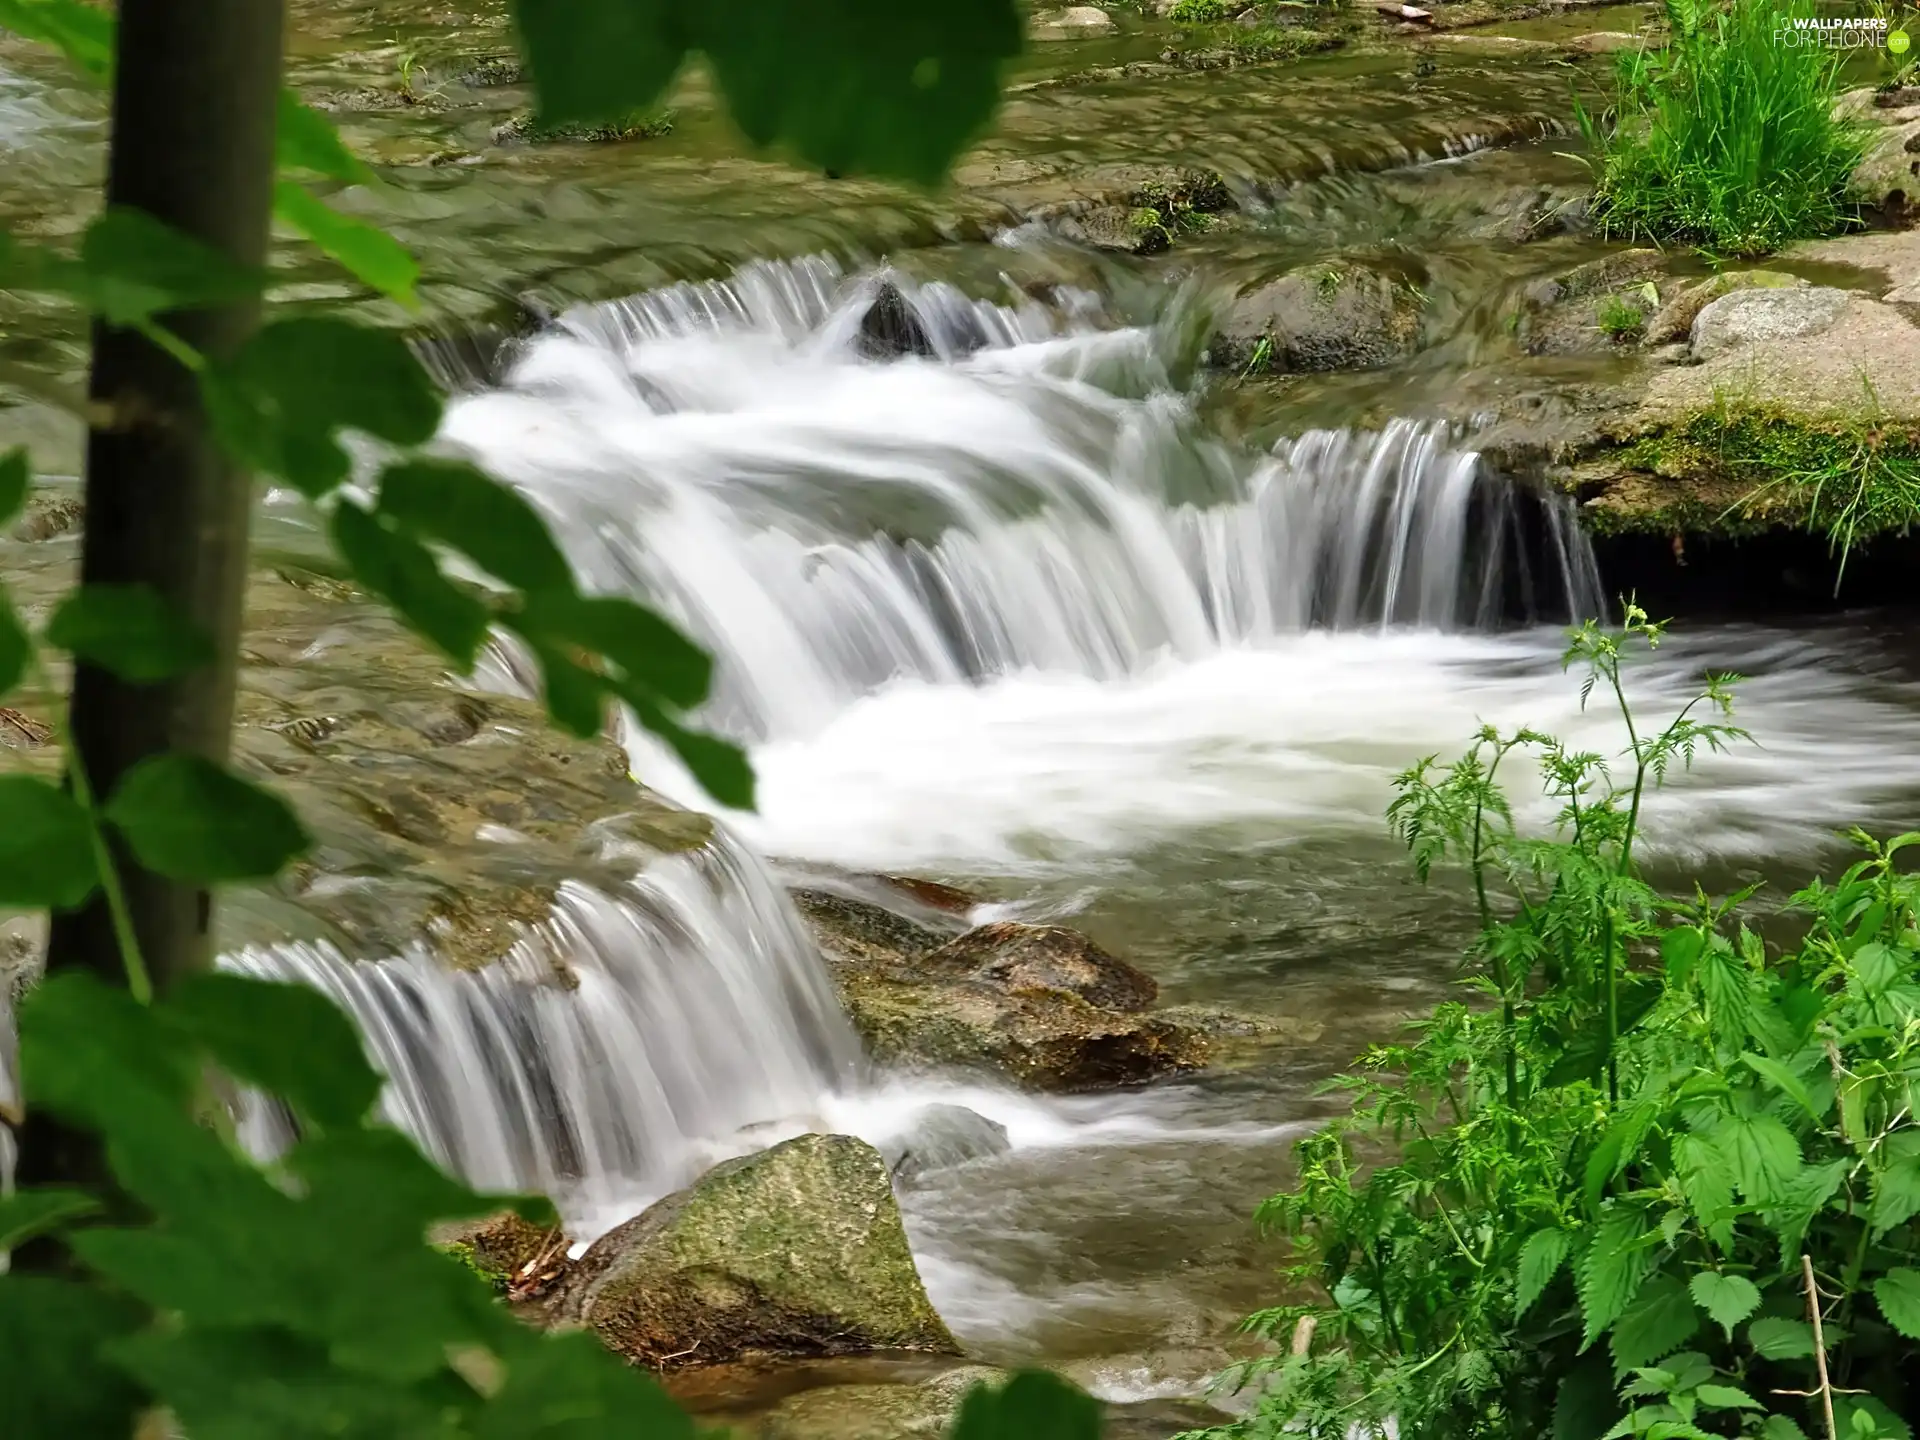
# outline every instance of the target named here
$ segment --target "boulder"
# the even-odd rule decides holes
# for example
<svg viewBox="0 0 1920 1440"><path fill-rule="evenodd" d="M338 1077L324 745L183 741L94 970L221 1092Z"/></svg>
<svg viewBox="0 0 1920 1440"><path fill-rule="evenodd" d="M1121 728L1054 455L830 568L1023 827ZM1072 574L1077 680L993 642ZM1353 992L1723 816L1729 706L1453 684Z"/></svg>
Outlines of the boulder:
<svg viewBox="0 0 1920 1440"><path fill-rule="evenodd" d="M1753 344L1821 334L1834 326L1853 298L1849 291L1810 285L1806 287L1739 290L1706 304L1695 317L1690 332L1694 358L1705 361L1719 354Z"/></svg>
<svg viewBox="0 0 1920 1440"><path fill-rule="evenodd" d="M1799 277L1777 271L1758 269L1720 273L1674 290L1647 324L1644 339L1650 345L1659 346L1686 339L1699 312L1712 301L1742 289L1775 289L1800 287L1809 283Z"/></svg>
<svg viewBox="0 0 1920 1440"><path fill-rule="evenodd" d="M1034 16L1031 33L1035 40L1066 40L1088 38L1112 33L1117 27L1111 16L1097 6L1081 5Z"/></svg>
<svg viewBox="0 0 1920 1440"><path fill-rule="evenodd" d="M529 1297L543 1292L563 1276L568 1268L568 1240L557 1230L533 1224L510 1210L483 1219L438 1226L429 1237L436 1246L456 1257L504 1292Z"/></svg>
<svg viewBox="0 0 1920 1440"><path fill-rule="evenodd" d="M1231 369L1284 372L1317 372L1377 368L1406 357L1418 343L1425 297L1410 280L1344 262L1302 267L1238 297L1208 347L1212 364Z"/></svg>
<svg viewBox="0 0 1920 1440"><path fill-rule="evenodd" d="M1059 926L1037 926L1014 922L995 922L972 929L926 956L926 968L1019 994L1069 993L1095 1007L1126 1013L1141 1012L1158 999L1158 985L1148 974L1112 956L1078 932Z"/></svg>
<svg viewBox="0 0 1920 1440"><path fill-rule="evenodd" d="M903 1068L954 1068L986 1072L1035 1090L1070 1091L1136 1083L1199 1068L1210 1056L1207 1035L1193 1024L1148 1010L1156 992L1152 979L1068 930L1003 923L985 926L957 938L924 928L888 910L840 895L800 889L793 896L815 932L850 1017L876 1062Z"/></svg>
<svg viewBox="0 0 1920 1440"><path fill-rule="evenodd" d="M888 1350L957 1354L957 1346L927 1298L910 1250L883 1159L876 1149L853 1137L811 1134L718 1166L688 1188L669 1196L596 1241L573 1267L555 1317L589 1326L615 1353L649 1367L720 1363L755 1354L808 1356Z"/></svg>
<svg viewBox="0 0 1920 1440"><path fill-rule="evenodd" d="M1910 226L1920 217L1920 113L1919 92L1911 91L1880 97L1869 91L1854 91L1843 97L1836 109L1842 116L1869 127L1862 157L1849 179L1848 197L1876 213L1887 225Z"/></svg>
<svg viewBox="0 0 1920 1440"><path fill-rule="evenodd" d="M896 1182L908 1183L929 1172L953 1168L967 1162L1006 1153L1012 1148L1006 1127L964 1107L950 1104L931 1104L914 1113L900 1132L884 1141L879 1147Z"/></svg>

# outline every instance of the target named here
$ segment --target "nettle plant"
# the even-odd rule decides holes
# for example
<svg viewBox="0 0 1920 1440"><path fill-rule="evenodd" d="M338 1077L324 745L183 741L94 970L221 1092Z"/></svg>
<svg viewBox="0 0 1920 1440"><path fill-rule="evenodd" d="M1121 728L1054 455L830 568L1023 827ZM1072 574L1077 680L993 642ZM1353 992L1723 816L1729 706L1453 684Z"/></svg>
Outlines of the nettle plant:
<svg viewBox="0 0 1920 1440"><path fill-rule="evenodd" d="M381 1086L348 1019L315 991L206 972L180 934L206 934L209 887L272 877L310 842L290 807L226 766L250 473L296 490L318 508L345 569L463 672L496 630L516 635L538 658L551 717L577 734L598 734L616 703L669 743L718 801L750 806L753 776L738 749L685 723L709 690L711 659L664 617L626 598L584 594L535 507L472 465L432 450L442 402L404 339L336 312L255 316L270 275L235 254L265 248L266 207L374 290L412 307L419 269L395 239L327 203L315 189L375 182L326 121L278 86L278 6L122 0L117 18L73 0L0 0L0 27L59 49L86 78L115 87L115 129L107 206L72 253L0 238L0 287L65 296L95 321L94 395L70 405L92 429L82 583L32 625L0 594L0 693L75 676L62 782L0 775L0 906L55 913L49 973L20 1004L19 1053L23 1185L0 1201L0 1424L9 1440L184 1433L193 1440L437 1437L692 1437L697 1427L655 1383L581 1334L544 1334L518 1324L477 1275L425 1241L432 1224L512 1208L551 1223L546 1201L481 1196L442 1174L375 1114ZM653 103L693 48L704 50L750 141L787 144L812 162L932 181L990 112L1019 21L1003 0L903 12L858 0L831 8L661 0L521 0L516 15L549 120L594 119ZM1093 1401L1037 1373L966 1398L955 1435L1082 1440L1100 1429ZM226 1102L238 1084L275 1096L297 1120L300 1139L285 1155L259 1163L237 1145ZM226 171L258 182L259 214L221 218L250 204L245 184L180 202L215 240L157 220L174 196ZM0 456L0 524L30 500L29 456ZM142 132L187 113L208 155L170 153ZM345 433L380 460L355 465Z"/></svg>
<svg viewBox="0 0 1920 1440"><path fill-rule="evenodd" d="M1788 907L1798 938L1774 948L1742 920L1753 889L1722 899L1663 900L1641 878L1635 856L1646 793L1701 751L1745 738L1730 722L1732 677L1709 677L1696 699L1660 731L1642 730L1622 685L1623 645L1657 645L1662 629L1631 605L1620 635L1582 627L1566 655L1617 708L1631 740L1617 763L1532 732L1485 733L1450 767L1426 760L1402 776L1391 816L1422 874L1445 860L1468 870L1481 922L1465 982L1474 998L1439 1006L1407 1042L1374 1047L1338 1085L1353 1096L1352 1114L1301 1143L1298 1187L1265 1203L1259 1218L1296 1247L1290 1278L1316 1298L1253 1315L1248 1324L1284 1350L1231 1377L1261 1389L1252 1417L1213 1435L1341 1440L1354 1433L1439 1440L1685 1440L1746 1435L1775 1440L1908 1440L1920 1402L1903 1363L1920 1331L1920 1145L1911 1103L1920 1061L1919 884L1893 863L1915 834L1882 844L1856 831L1865 856L1835 884L1811 884ZM1557 812L1547 836L1528 835L1510 808L1500 773L1523 755L1535 763Z"/></svg>

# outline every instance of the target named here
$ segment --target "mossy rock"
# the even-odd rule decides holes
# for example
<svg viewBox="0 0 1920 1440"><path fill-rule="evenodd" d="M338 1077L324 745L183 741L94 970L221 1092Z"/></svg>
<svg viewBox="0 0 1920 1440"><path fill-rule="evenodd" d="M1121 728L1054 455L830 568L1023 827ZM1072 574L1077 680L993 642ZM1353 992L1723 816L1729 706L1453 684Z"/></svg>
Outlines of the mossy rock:
<svg viewBox="0 0 1920 1440"><path fill-rule="evenodd" d="M673 132L676 121L674 111L638 112L619 120L603 123L569 122L550 124L540 122L531 111L519 114L491 130L491 140L497 145L567 143L610 143L662 137Z"/></svg>
<svg viewBox="0 0 1920 1440"><path fill-rule="evenodd" d="M1699 312L1713 301L1737 290L1749 288L1791 288L1805 286L1808 282L1797 276L1765 268L1724 272L1668 290L1662 304L1647 324L1644 338L1648 345L1666 344L1686 339Z"/></svg>
<svg viewBox="0 0 1920 1440"><path fill-rule="evenodd" d="M963 1366L920 1384L836 1385L807 1390L785 1400L760 1421L755 1440L945 1440L964 1396L978 1384L1003 1385L1007 1373L985 1366Z"/></svg>
<svg viewBox="0 0 1920 1440"><path fill-rule="evenodd" d="M829 1355L881 1350L957 1353L957 1345L927 1298L913 1259L880 1152L852 1136L807 1135L719 1167L596 1241L575 1265L559 1314L587 1325L614 1351L637 1363L657 1367L720 1363L751 1355Z"/></svg>
<svg viewBox="0 0 1920 1440"><path fill-rule="evenodd" d="M1425 299L1416 277L1338 260L1297 268L1277 280L1247 292L1234 302L1207 349L1210 362L1225 369L1261 372L1322 372L1379 368L1405 358L1419 346Z"/></svg>

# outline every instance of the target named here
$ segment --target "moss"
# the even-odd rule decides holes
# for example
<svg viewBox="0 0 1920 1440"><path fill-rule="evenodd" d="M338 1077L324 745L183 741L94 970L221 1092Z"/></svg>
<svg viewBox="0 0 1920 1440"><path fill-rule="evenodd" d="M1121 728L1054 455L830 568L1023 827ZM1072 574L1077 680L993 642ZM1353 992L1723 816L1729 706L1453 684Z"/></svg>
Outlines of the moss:
<svg viewBox="0 0 1920 1440"><path fill-rule="evenodd" d="M509 1272L491 1267L483 1261L474 1244L469 1241L456 1241L437 1246L441 1251L486 1282L496 1295L505 1296L508 1292L510 1277Z"/></svg>
<svg viewBox="0 0 1920 1440"><path fill-rule="evenodd" d="M544 125L531 114L518 115L495 129L491 137L496 144L577 142L596 143L658 138L672 133L675 127L675 112L671 110L635 112L623 118L603 124L571 123Z"/></svg>
<svg viewBox="0 0 1920 1440"><path fill-rule="evenodd" d="M1817 421L1757 406L1725 403L1633 439L1607 458L1614 477L1602 502L1587 509L1595 528L1603 533L1634 531L1713 533L1737 536L1792 526L1824 533L1840 555L1877 535L1904 533L1920 521L1920 427L1871 414Z"/></svg>

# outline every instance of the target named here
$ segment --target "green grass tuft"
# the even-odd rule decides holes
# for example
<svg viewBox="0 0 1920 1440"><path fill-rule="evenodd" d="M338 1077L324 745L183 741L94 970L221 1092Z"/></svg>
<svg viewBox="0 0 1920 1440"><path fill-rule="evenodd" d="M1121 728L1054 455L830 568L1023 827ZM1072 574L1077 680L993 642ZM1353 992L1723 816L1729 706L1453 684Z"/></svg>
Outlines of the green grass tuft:
<svg viewBox="0 0 1920 1440"><path fill-rule="evenodd" d="M1839 52L1778 42L1777 31L1808 12L1802 0L1776 5L1775 0L1666 0L1673 33L1668 49L1622 52L1611 125L1580 109L1579 122L1597 156L1597 219L1607 234L1685 242L1722 255L1765 254L1792 240L1836 233L1856 221L1845 187L1867 144L1864 127L1835 118Z"/></svg>

